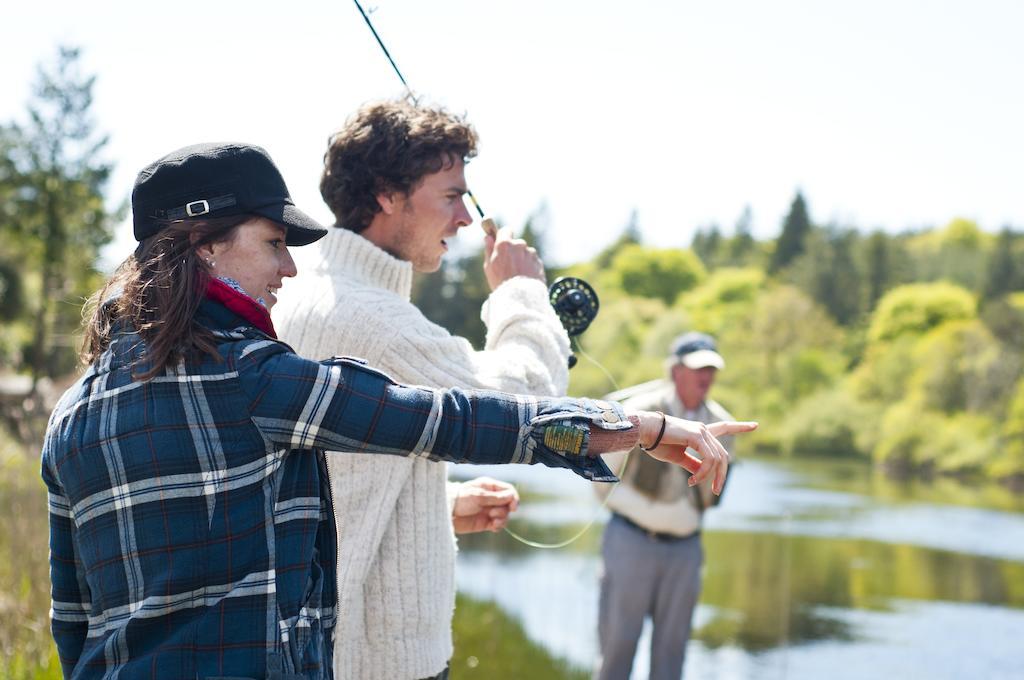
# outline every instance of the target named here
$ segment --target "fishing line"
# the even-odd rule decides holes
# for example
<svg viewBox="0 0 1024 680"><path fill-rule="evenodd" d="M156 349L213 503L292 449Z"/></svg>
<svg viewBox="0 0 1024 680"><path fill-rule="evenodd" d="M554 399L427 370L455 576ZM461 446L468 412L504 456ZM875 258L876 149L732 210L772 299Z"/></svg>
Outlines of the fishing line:
<svg viewBox="0 0 1024 680"><path fill-rule="evenodd" d="M583 349L578 338L571 338L576 344L576 351L598 368L604 375L613 387L613 391L617 392L621 389L617 382L611 374L600 362L583 350Z"/></svg>
<svg viewBox="0 0 1024 680"><path fill-rule="evenodd" d="M594 516L586 525L575 534L569 538L556 543L544 543L528 539L511 530L508 526L504 527L504 531L515 540L530 547L541 549L558 549L566 547L579 539L592 528L599 518L602 511L607 508L608 503L620 484L616 482L602 502ZM570 340L576 344L575 350L602 371L616 392L620 390L618 383L606 368L594 358L583 350L578 337L574 337ZM632 453L627 451L619 469L614 473L621 478Z"/></svg>
<svg viewBox="0 0 1024 680"><path fill-rule="evenodd" d="M367 13L366 13L358 0L354 0L356 6L380 47L400 80L415 104L416 98L391 55L372 23Z"/></svg>

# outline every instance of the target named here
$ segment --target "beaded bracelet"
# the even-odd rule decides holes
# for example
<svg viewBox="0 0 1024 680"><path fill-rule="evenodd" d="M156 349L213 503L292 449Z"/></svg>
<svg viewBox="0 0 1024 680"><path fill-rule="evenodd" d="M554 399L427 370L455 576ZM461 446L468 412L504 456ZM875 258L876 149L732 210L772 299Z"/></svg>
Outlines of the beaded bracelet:
<svg viewBox="0 0 1024 680"><path fill-rule="evenodd" d="M652 451L658 447L665 433L667 422L666 415L659 410L658 413L661 417L661 426L658 434L652 445L649 447L640 446L641 449L647 452Z"/></svg>

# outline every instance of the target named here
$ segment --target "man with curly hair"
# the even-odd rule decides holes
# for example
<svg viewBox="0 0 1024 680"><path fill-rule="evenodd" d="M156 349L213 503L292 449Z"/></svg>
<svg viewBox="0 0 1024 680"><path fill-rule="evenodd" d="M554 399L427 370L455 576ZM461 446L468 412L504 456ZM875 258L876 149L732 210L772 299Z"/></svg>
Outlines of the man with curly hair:
<svg viewBox="0 0 1024 680"><path fill-rule="evenodd" d="M329 140L320 192L337 219L335 226L303 266L304 275L286 285L273 315L283 338L304 356L348 355L362 357L397 380L419 385L503 390L531 395L562 395L567 389L569 340L548 302L543 265L535 251L503 230L484 238L484 271L492 292L480 312L488 332L482 352L427 320L410 300L413 272L436 272L453 236L473 221L462 198L467 190L464 166L476 154L477 134L470 125L447 111L402 100L366 104ZM381 459L370 455L328 456L339 541L338 578L338 620L334 653L336 678L404 680L445 677L452 651L451 622L454 605L455 532L498 530L519 502L514 487L484 478L458 485L448 483L445 466L422 458Z"/></svg>

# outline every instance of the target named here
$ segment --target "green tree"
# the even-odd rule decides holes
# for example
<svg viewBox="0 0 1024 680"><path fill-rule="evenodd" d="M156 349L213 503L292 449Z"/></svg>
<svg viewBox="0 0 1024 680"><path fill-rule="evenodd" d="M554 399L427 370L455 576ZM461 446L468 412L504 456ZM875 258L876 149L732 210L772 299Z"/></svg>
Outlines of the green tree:
<svg viewBox="0 0 1024 680"><path fill-rule="evenodd" d="M806 456L868 457L872 448L867 436L873 429L863 428L863 423L876 421L879 415L878 411L859 401L849 390L838 386L830 388L817 390L809 397L794 403L780 429L781 451L787 455Z"/></svg>
<svg viewBox="0 0 1024 680"><path fill-rule="evenodd" d="M619 287L630 295L660 299L668 305L672 304L678 294L692 288L705 278L707 272L701 262L692 251L679 249L654 249L632 244L621 248L612 261L611 272L617 280Z"/></svg>
<svg viewBox="0 0 1024 680"><path fill-rule="evenodd" d="M989 302L982 307L981 314L981 319L994 335L1007 345L1024 349L1024 293L1014 292Z"/></svg>
<svg viewBox="0 0 1024 680"><path fill-rule="evenodd" d="M878 301L891 285L893 277L890 238L882 232L876 230L866 239L864 263L865 262L866 310L873 310Z"/></svg>
<svg viewBox="0 0 1024 680"><path fill-rule="evenodd" d="M1008 351L980 320L959 320L943 324L927 333L917 344L911 359L915 369L908 384L908 392L919 392L919 401L929 409L950 414L967 411L985 414L998 413L1004 409L1020 373L1020 356L1014 351Z"/></svg>
<svg viewBox="0 0 1024 680"><path fill-rule="evenodd" d="M1001 435L1002 445L996 456L989 464L989 469L999 477L1016 477L1024 480L1024 380L1020 380L1009 406Z"/></svg>
<svg viewBox="0 0 1024 680"><path fill-rule="evenodd" d="M851 230L830 229L813 229L806 239L806 251L792 263L794 281L831 315L840 325L849 325L860 317L861 279L860 272L853 258L853 252L857 238L856 233Z"/></svg>
<svg viewBox="0 0 1024 680"><path fill-rule="evenodd" d="M805 251L805 241L811 230L811 223L803 195L799 190L792 203L788 214L784 221L781 233L776 242L769 265L769 272L774 274L786 267L797 257Z"/></svg>
<svg viewBox="0 0 1024 680"><path fill-rule="evenodd" d="M1002 296L1019 287L1019 275L1016 263L1016 252L1017 234L1007 227L998 234L995 245L989 256L983 293L985 299L994 299Z"/></svg>
<svg viewBox="0 0 1024 680"><path fill-rule="evenodd" d="M960 217L952 220L943 228L926 232L908 239L907 245L914 261L915 279L920 281L949 280L977 293L983 292L986 279L986 270L992 245L993 237L980 229L975 222Z"/></svg>
<svg viewBox="0 0 1024 680"><path fill-rule="evenodd" d="M734 226L734 233L729 246L729 260L731 265L745 265L755 250L756 244L752 234L752 223L753 219L751 208L747 204Z"/></svg>
<svg viewBox="0 0 1024 680"><path fill-rule="evenodd" d="M693 251L708 268L713 268L717 262L723 242L722 234L717 224L712 224L704 228L698 228L691 242L691 247Z"/></svg>
<svg viewBox="0 0 1024 680"><path fill-rule="evenodd" d="M905 333L922 334L946 321L975 318L976 312L976 301L969 291L948 282L906 284L893 289L881 299L873 315L868 332L869 338L872 342L891 340Z"/></svg>
<svg viewBox="0 0 1024 680"><path fill-rule="evenodd" d="M711 273L700 286L680 297L674 307L689 317L694 327L714 335L738 330L745 335L759 294L764 284L765 277L762 271L754 268L720 268ZM671 338L665 338L665 346Z"/></svg>
<svg viewBox="0 0 1024 680"><path fill-rule="evenodd" d="M106 208L102 194L113 167L100 157L108 138L98 133L91 112L95 77L82 75L79 49L61 47L53 64L39 67L25 124L13 123L0 127L1 144L6 151L3 178L16 191L4 193L0 234L16 254L22 276L34 280L37 293L25 310L31 321L31 342L27 354L34 387L41 377L61 374L73 365L72 335L79 325L81 300L95 288L99 280L95 265L100 248L110 240L115 216Z"/></svg>
<svg viewBox="0 0 1024 680"><path fill-rule="evenodd" d="M17 269L12 263L0 259L0 321L9 321L15 318L21 313L24 303L21 278Z"/></svg>
<svg viewBox="0 0 1024 680"><path fill-rule="evenodd" d="M0 361L1 373L6 372L7 367L19 367L22 362L22 348L26 345L23 324L18 321L24 317L24 274L16 263L21 259L18 252L19 240L9 227L16 214L19 184L17 172L13 162L14 138L4 128L0 126L0 236L5 244L0 254Z"/></svg>
<svg viewBox="0 0 1024 680"><path fill-rule="evenodd" d="M764 367L764 371L761 375L764 387L778 388L786 379L785 372L792 360L797 358L798 353L808 349L823 349L835 346L839 331L818 305L804 293L791 286L779 286L766 291L758 301L751 324L748 341L755 343L759 350L756 355Z"/></svg>

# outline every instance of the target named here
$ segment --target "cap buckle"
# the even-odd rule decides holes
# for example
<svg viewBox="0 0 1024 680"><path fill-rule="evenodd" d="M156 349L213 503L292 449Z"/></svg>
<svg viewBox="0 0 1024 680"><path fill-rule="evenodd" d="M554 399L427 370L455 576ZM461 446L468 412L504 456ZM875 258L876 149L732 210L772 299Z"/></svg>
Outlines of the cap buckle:
<svg viewBox="0 0 1024 680"><path fill-rule="evenodd" d="M204 215L210 212L209 202L204 199L188 202L185 207L185 211L188 216L192 217Z"/></svg>

